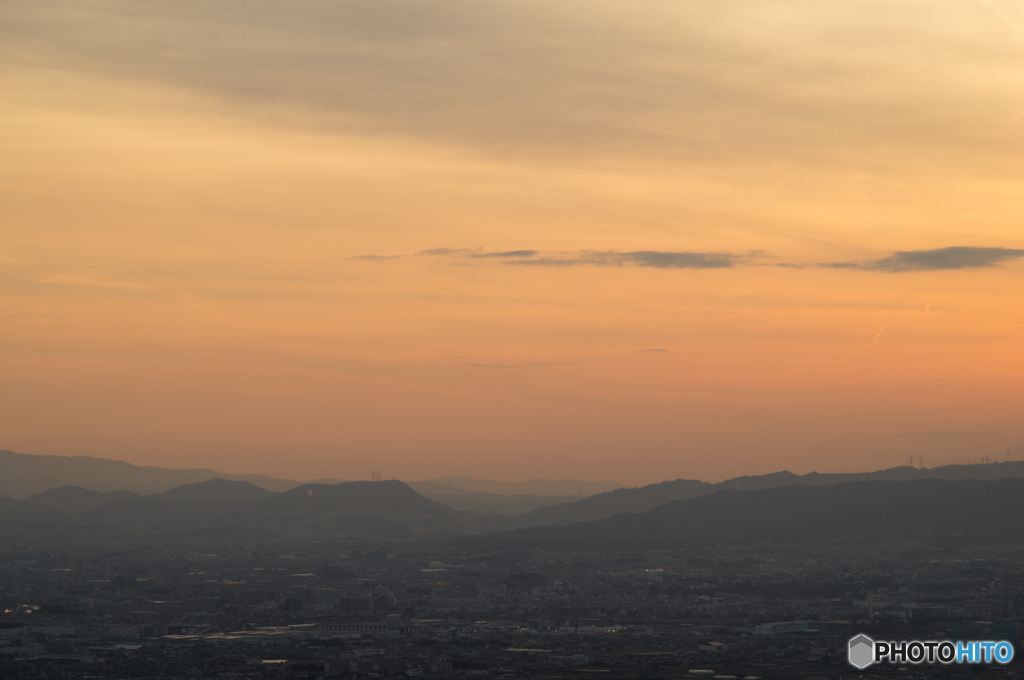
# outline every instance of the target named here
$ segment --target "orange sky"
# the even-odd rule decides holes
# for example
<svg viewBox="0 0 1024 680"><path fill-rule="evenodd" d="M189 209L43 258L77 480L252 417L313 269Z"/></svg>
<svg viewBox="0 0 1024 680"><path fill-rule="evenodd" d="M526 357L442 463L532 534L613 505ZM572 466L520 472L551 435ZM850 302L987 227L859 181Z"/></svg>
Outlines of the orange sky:
<svg viewBox="0 0 1024 680"><path fill-rule="evenodd" d="M1014 0L626 2L381 2L233 0L175 2L10 0L0 28L0 445L25 453L88 454L170 467L204 467L300 478L367 478L371 468L406 480L453 474L504 479L579 477L637 484L679 477L714 479L779 470L857 471L893 466L921 454L927 467L986 455L1024 459L1024 3Z"/></svg>

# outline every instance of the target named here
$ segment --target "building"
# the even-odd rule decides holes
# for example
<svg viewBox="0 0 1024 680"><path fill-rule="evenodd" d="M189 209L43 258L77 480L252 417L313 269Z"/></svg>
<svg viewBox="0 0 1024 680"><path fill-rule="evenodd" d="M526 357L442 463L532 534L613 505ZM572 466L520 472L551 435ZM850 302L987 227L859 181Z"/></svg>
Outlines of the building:
<svg viewBox="0 0 1024 680"><path fill-rule="evenodd" d="M773 635L794 633L807 632L811 630L809 621L792 621L790 622L781 622L760 624L756 628L756 633L760 635Z"/></svg>
<svg viewBox="0 0 1024 680"><path fill-rule="evenodd" d="M698 644L698 650L703 651L716 653L725 651L729 648L727 644L716 641L701 643Z"/></svg>

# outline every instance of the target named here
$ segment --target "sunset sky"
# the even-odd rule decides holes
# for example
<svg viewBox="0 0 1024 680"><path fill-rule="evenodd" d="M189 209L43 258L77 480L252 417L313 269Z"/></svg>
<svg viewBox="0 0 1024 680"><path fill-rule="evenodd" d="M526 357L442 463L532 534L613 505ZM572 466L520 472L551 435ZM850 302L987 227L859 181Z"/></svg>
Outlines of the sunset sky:
<svg viewBox="0 0 1024 680"><path fill-rule="evenodd" d="M641 484L682 477L709 480L776 471L864 471L914 462L932 466L988 456L1024 460L1024 0L768 0L670 1L341 0L3 0L0 10L0 448L289 477L366 479L373 468L403 480L456 474L504 480L570 477Z"/></svg>

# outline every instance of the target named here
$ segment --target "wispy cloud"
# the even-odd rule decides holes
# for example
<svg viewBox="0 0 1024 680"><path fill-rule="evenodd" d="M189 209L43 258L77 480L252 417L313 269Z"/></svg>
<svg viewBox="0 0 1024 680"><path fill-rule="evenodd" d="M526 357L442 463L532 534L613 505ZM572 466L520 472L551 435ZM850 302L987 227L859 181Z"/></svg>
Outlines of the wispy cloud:
<svg viewBox="0 0 1024 680"><path fill-rule="evenodd" d="M551 267L591 266L614 267L630 266L666 269L712 269L733 267L745 261L745 256L721 252L661 251L603 251L589 250L546 252L534 249L522 249L502 251L484 251L480 249L439 247L432 249L418 251L416 255L460 257L495 260L505 264ZM760 251L755 251L754 255L761 256Z"/></svg>
<svg viewBox="0 0 1024 680"><path fill-rule="evenodd" d="M460 248L451 248L442 247L438 248L417 251L416 255L427 256L447 256L464 254L478 252L480 249Z"/></svg>
<svg viewBox="0 0 1024 680"><path fill-rule="evenodd" d="M535 250L512 250L512 251L477 253L471 253L468 257L479 258L526 258L533 257L539 254L539 251Z"/></svg>
<svg viewBox="0 0 1024 680"><path fill-rule="evenodd" d="M946 429L924 431L899 433L892 436L902 438L915 438L939 440L947 440L988 437L997 435L999 431L983 430L968 430Z"/></svg>
<svg viewBox="0 0 1024 680"><path fill-rule="evenodd" d="M1016 249L997 247L982 247L954 246L938 249L906 251L897 251L888 257L869 261L820 263L819 267L898 273L907 272L987 268L1024 257L1024 249Z"/></svg>
<svg viewBox="0 0 1024 680"><path fill-rule="evenodd" d="M548 267L592 266L613 267L631 266L666 269L709 269L734 267L739 261L741 256L727 253L661 251L598 251L586 250L545 253L541 251L530 249L512 251L469 253L470 258L492 258L508 264ZM433 251L423 251L430 254L461 254L469 251L450 249L437 249Z"/></svg>
<svg viewBox="0 0 1024 680"><path fill-rule="evenodd" d="M400 255L390 255L386 256L371 254L361 255L347 258L346 259L363 261L376 262L391 260L400 258Z"/></svg>
<svg viewBox="0 0 1024 680"><path fill-rule="evenodd" d="M630 263L638 266L670 269L681 268L727 268L733 266L737 256L725 253L638 251L621 253L621 258L624 263Z"/></svg>
<svg viewBox="0 0 1024 680"><path fill-rule="evenodd" d="M897 251L886 257L872 260L827 262L810 265L787 262L770 262L772 255L761 250L740 253L720 252L640 250L634 251L599 250L545 251L530 249L487 251L482 248L457 248L441 247L417 251L414 255L462 259L467 265L469 260L487 260L510 265L557 268L582 266L605 267L635 267L661 269L724 269L753 266L765 266L800 269L810 266L821 268L893 273L989 268L1024 257L1024 249L997 247L952 246L936 249ZM347 258L351 260L380 262L397 259L404 256L367 254Z"/></svg>

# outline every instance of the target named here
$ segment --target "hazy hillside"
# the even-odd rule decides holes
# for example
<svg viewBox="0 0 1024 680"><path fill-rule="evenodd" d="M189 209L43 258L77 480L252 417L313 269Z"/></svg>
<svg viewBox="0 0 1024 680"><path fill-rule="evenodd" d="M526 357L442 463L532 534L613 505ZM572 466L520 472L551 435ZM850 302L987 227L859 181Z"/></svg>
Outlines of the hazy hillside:
<svg viewBox="0 0 1024 680"><path fill-rule="evenodd" d="M695 480L675 480L637 488L622 488L563 504L543 507L516 518L517 523L524 526L555 524L568 524L577 522L590 521L618 514L644 512L669 502L708 494L714 491L715 485Z"/></svg>
<svg viewBox="0 0 1024 680"><path fill-rule="evenodd" d="M872 472L856 473L820 473L812 472L800 476L786 471L767 475L738 477L722 482L716 486L720 488L730 488L738 490L750 490L762 488L773 488L789 484L822 485L861 481L908 481L924 479L942 479L952 481L966 479L976 479L993 481L1010 478L1024 478L1024 461L1009 461L986 464L960 465L950 465L931 468L918 468L902 466Z"/></svg>
<svg viewBox="0 0 1024 680"><path fill-rule="evenodd" d="M14 540L62 535L77 541L116 534L123 541L131 537L176 541L204 536L234 541L245 535L263 536L261 540L275 536L285 540L346 538L388 540L459 532L493 526L485 519L425 498L400 481L348 482L331 485L309 483L283 493L268 492L248 483L220 479L183 486L165 493L141 497L126 491L106 493L64 486L21 501L6 499L0 505L1 535Z"/></svg>
<svg viewBox="0 0 1024 680"><path fill-rule="evenodd" d="M256 502L250 499L224 500L201 498L186 500L170 500L161 494L112 502L75 517L64 517L65 521L71 522L79 526L91 526L102 525L132 529L142 529L148 532L163 530L192 531L214 527L225 527L251 523L254 517Z"/></svg>
<svg viewBox="0 0 1024 680"><path fill-rule="evenodd" d="M21 454L0 449L0 496L20 500L47 490L71 485L90 490L104 492L123 490L142 495L158 494L183 486L219 479L249 483L266 491L281 492L290 490L305 482L273 478L265 475L234 475L207 469L173 469L133 465L127 462L82 456L75 457ZM463 499L460 505L477 512L504 514L518 514L545 505L583 497L621 487L617 482L585 482L577 480L534 480L526 482L502 482L461 477L448 477L406 484L419 493L435 497L475 494L474 500ZM304 483L330 485L344 482L337 479L320 479ZM509 500L509 496L518 496L518 500Z"/></svg>
<svg viewBox="0 0 1024 680"><path fill-rule="evenodd" d="M0 496L23 499L49 489L72 485L91 490L105 492L120 490L146 495L160 493L182 485L206 481L217 478L249 482L270 491L285 491L295 487L300 482L278 479L263 475L233 475L206 469L181 470L133 465L127 462L80 456L76 457L27 455L4 450L0 454Z"/></svg>
<svg viewBox="0 0 1024 680"><path fill-rule="evenodd" d="M507 484L485 480L475 480L463 477L445 478L447 482L436 481L406 482L406 484L424 496L453 508L477 513L510 516L521 515L542 507L576 501L582 498L579 494L554 495L533 493L510 493L511 489L518 488L515 483ZM589 483L572 480L564 480L552 483L557 485L568 484L577 485L581 488ZM524 483L534 488L541 488L543 480ZM474 488L489 488L497 491L481 492L467 490ZM456 486L449 482L454 482L462 486ZM583 497L588 497L591 493L586 493Z"/></svg>
<svg viewBox="0 0 1024 680"><path fill-rule="evenodd" d="M513 495L497 494L482 494L463 492L455 494L443 494L425 493L421 491L421 495L456 509L476 513L509 516L522 516L526 513L543 507L571 502L577 498L570 496Z"/></svg>
<svg viewBox="0 0 1024 680"><path fill-rule="evenodd" d="M78 515L117 501L139 498L137 494L125 491L99 492L85 489L75 486L65 486L47 490L23 500L15 506L10 506L9 511L16 511L19 517L27 519L50 519Z"/></svg>
<svg viewBox="0 0 1024 680"><path fill-rule="evenodd" d="M261 501L258 505L260 514L273 517L306 516L356 510L385 510L393 512L442 516L451 516L456 512L447 506L425 498L400 481L390 480L375 482L361 481L340 483L335 485L305 484L283 493L273 495Z"/></svg>
<svg viewBox="0 0 1024 680"><path fill-rule="evenodd" d="M692 480L678 480L629 489L619 489L577 501L540 508L516 518L520 526L554 525L598 520L619 514L644 512L674 500L684 500L712 494L724 490L748 491L775 488L792 485L819 486L868 481L909 481L927 479L959 480L975 479L992 481L1011 478L1024 478L1024 461L1012 461L1002 463L967 465L953 465L927 469L900 467L865 473L809 473L801 476L786 471L764 475L739 477L713 484Z"/></svg>
<svg viewBox="0 0 1024 680"><path fill-rule="evenodd" d="M207 469L181 470L136 466L125 462L85 457L37 456L0 451L0 495L18 500L72 485L83 492L108 493L118 491L148 496L162 494L161 501L269 501L269 506L304 503L317 508L322 495L335 493L338 503L351 503L368 488L380 493L387 487L392 510L408 503L436 503L431 511L425 506L403 512L443 513L439 508L496 516L491 520L473 519L476 526L532 526L559 525L598 520L624 513L642 513L672 501L696 498L725 490L749 491L793 485L818 486L867 481L890 481L1024 478L1024 461L979 465L954 465L928 469L901 467L866 473L798 475L788 472L734 478L717 484L681 479L635 488L624 488L614 482L585 482L577 480L533 480L525 482L502 482L456 477L445 477L406 484L401 482L336 482L332 480L306 484L259 475L228 475ZM106 504L103 496L82 496L79 507L86 510ZM346 488L347 492L317 491L317 500L289 500L319 488ZM278 500L271 500L273 492L295 492ZM59 501L70 508L76 501L69 497ZM5 514L15 513L16 506L6 505ZM52 514L51 510L36 509L36 515ZM148 502L139 508L163 507ZM42 496L34 502L43 503L48 497ZM366 498L366 502L382 499Z"/></svg>
<svg viewBox="0 0 1024 680"><path fill-rule="evenodd" d="M961 535L972 540L1018 540L1024 536L1024 525L1018 520L1024 513L1024 479L1006 479L999 481L929 479L905 482L876 481L847 483L825 486L798 485L742 492L727 489L702 497L672 502L644 513L619 515L598 521L553 527L535 527L465 540L469 546L496 549L665 549L704 545L748 543L767 541L802 542L850 536L872 536L928 533L937 536Z"/></svg>
<svg viewBox="0 0 1024 680"><path fill-rule="evenodd" d="M222 478L217 478L207 481L179 486L153 497L171 501L228 501L247 500L258 501L273 495L274 493L248 482L227 480Z"/></svg>
<svg viewBox="0 0 1024 680"><path fill-rule="evenodd" d="M431 493L444 493L440 486L456 489L469 493L489 493L507 495L578 496L586 497L624 487L621 483L610 481L601 481L591 482L571 479L565 480L552 480L538 479L520 482L505 482L490 480L479 480L461 476L435 478L416 483ZM439 485L432 489L427 489L426 484Z"/></svg>

